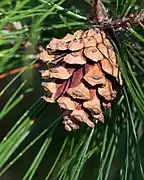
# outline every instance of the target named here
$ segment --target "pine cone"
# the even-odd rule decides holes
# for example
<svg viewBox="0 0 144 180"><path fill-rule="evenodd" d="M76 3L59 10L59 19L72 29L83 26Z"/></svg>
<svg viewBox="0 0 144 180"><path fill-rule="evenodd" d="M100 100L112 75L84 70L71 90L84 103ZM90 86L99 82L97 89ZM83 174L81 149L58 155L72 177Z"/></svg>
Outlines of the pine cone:
<svg viewBox="0 0 144 180"><path fill-rule="evenodd" d="M85 123L92 128L94 128L94 124L93 119L94 118L98 121L104 122L104 108L110 108L112 102L115 98L117 93L117 85L121 86L122 84L121 76L114 51L112 45L104 32L98 29L90 29L85 31L79 30L73 34L67 34L64 38L60 39L53 38L47 46L45 50L40 53L40 60L47 65L47 69L42 71L41 74L43 80L42 85L47 93L48 94L42 98L47 102L52 103L56 101L60 107L64 109L63 117L64 119L63 123L65 127L68 131L79 128L78 121L84 122Z"/></svg>

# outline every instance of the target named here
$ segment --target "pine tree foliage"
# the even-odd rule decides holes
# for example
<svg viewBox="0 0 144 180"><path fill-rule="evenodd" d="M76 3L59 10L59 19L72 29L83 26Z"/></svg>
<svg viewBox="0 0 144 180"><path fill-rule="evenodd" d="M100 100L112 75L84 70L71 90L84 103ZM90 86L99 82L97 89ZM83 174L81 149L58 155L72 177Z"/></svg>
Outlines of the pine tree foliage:
<svg viewBox="0 0 144 180"><path fill-rule="evenodd" d="M28 180L39 179L66 180L91 179L105 180L110 179L119 179L123 180L132 179L144 179L143 160L143 143L144 93L144 82L143 78L144 72L144 51L143 47L144 41L144 0L102 0L112 20L107 24L102 25L109 31L118 60L123 79L123 87L118 96L114 101L111 109L105 111L105 122L96 124L96 128L92 129L84 125L79 131L69 133L64 130L61 124L62 120L61 112L56 105L49 105L40 98L44 93L40 85L39 64L37 60L37 54L41 48L46 46L53 37L61 38L67 33L73 33L79 29L87 30L91 25L87 20L87 11L91 12L91 0L74 1L58 0L18 0L14 1L8 0L1 0L0 5L0 78L1 85L0 88L0 153L0 179L16 179Z"/></svg>

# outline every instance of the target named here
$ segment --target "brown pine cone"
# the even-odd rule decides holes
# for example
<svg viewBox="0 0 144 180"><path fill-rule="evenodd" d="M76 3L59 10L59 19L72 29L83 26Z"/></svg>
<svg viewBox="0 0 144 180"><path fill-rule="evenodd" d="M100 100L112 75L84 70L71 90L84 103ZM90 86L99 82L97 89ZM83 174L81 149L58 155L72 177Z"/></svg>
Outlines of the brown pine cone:
<svg viewBox="0 0 144 180"><path fill-rule="evenodd" d="M47 46L45 50L40 53L40 59L46 64L48 69L41 72L41 75L43 80L42 85L47 93L48 94L42 98L46 101L52 103L56 101L60 107L64 109L63 117L64 119L63 123L66 130L70 131L73 129L79 129L78 121L84 122L93 129L94 127L93 117L98 121L104 122L104 108L110 108L112 102L115 98L117 93L117 85L121 86L122 84L121 76L114 51L112 45L104 32L98 29L90 29L85 31L79 30L73 34L67 34L64 38L60 39L53 38Z"/></svg>

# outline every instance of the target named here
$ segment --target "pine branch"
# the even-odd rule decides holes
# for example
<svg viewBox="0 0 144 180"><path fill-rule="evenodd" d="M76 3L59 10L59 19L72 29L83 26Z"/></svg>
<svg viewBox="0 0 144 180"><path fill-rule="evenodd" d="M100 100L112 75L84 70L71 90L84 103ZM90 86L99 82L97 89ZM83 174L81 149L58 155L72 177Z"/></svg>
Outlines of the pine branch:
<svg viewBox="0 0 144 180"><path fill-rule="evenodd" d="M124 17L121 19L119 18L115 20L110 20L110 22L103 23L101 26L102 29L105 29L112 28L116 30L126 29L131 27L131 25L135 25L134 24L142 26L144 29L144 9L142 9L139 13L137 12L133 14L131 14L128 16Z"/></svg>
<svg viewBox="0 0 144 180"><path fill-rule="evenodd" d="M106 30L108 29L112 29L120 31L121 30L130 28L133 24L139 25L143 27L144 27L144 10L143 8L140 12L136 12L123 17L124 18L116 18L118 19L110 18L108 16L108 11L105 7L101 1L102 0L94 0L92 10L93 8L93 13L92 17L90 17L92 20L89 19L92 24L96 27Z"/></svg>

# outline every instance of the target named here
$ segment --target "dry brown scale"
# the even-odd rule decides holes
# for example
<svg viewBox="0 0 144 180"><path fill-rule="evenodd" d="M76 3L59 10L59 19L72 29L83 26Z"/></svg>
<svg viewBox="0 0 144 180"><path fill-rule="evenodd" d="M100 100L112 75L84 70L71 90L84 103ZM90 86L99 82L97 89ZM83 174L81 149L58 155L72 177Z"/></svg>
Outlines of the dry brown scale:
<svg viewBox="0 0 144 180"><path fill-rule="evenodd" d="M79 30L73 34L67 34L64 38L60 39L53 38L47 46L45 50L40 53L40 59L46 64L48 69L41 72L41 74L43 81L42 85L47 93L47 95L43 97L46 102L51 103L57 102L62 109L64 109L63 117L64 121L63 122L66 130L70 131L79 128L78 121L83 122L92 128L94 128L94 117L97 121L104 122L104 108L110 108L113 100L115 99L117 92L115 84L122 85L121 75L119 69L116 56L113 47L111 43L107 37L104 31L97 29L90 29L85 31Z"/></svg>

